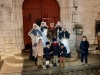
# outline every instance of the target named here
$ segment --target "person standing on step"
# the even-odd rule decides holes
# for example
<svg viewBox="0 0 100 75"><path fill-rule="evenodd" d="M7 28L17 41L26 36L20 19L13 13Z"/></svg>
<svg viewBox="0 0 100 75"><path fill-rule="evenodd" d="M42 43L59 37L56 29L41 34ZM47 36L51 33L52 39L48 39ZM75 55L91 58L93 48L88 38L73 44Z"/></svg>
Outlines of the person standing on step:
<svg viewBox="0 0 100 75"><path fill-rule="evenodd" d="M29 37L30 36L32 44L32 48L30 52L30 58L33 57L34 57L34 53L36 45L38 42L37 43L38 39L38 37L39 39L42 35L41 31L38 29L38 25L35 23L34 22L33 27L28 33Z"/></svg>
<svg viewBox="0 0 100 75"><path fill-rule="evenodd" d="M50 49L50 43L48 42L46 42L46 47L44 49L44 57L46 61L46 68L47 68L51 67L49 66L49 62L51 59L51 55L52 53Z"/></svg>
<svg viewBox="0 0 100 75"><path fill-rule="evenodd" d="M85 59L85 63L87 67L88 61L88 54L89 42L87 40L86 36L84 36L83 35L82 40L80 44L80 48L81 60L81 64L80 65L84 64L83 63L83 59Z"/></svg>
<svg viewBox="0 0 100 75"><path fill-rule="evenodd" d="M56 39L53 39L53 41L51 45L51 49L53 56L53 67L57 67L58 60L58 56L60 53L60 49L59 44Z"/></svg>
<svg viewBox="0 0 100 75"><path fill-rule="evenodd" d="M60 21L58 21L55 27L57 32L57 41L60 42L59 35L62 31L62 29Z"/></svg>
<svg viewBox="0 0 100 75"><path fill-rule="evenodd" d="M60 67L65 67L65 59L67 52L66 47L64 46L65 45L61 43L60 46L60 62L59 67L62 68Z"/></svg>
<svg viewBox="0 0 100 75"><path fill-rule="evenodd" d="M43 44L45 48L45 43L48 41L47 36L47 32L48 28L46 24L46 22L41 22L40 31L42 32Z"/></svg>
<svg viewBox="0 0 100 75"><path fill-rule="evenodd" d="M35 55L35 59L37 56L37 60L39 61L37 61L38 69L42 68L43 60L43 54L44 56L43 48L42 39L39 39L38 44L36 46Z"/></svg>
<svg viewBox="0 0 100 75"><path fill-rule="evenodd" d="M63 30L59 35L59 38L61 42L62 43L63 43L67 50L67 57L70 57L70 42L69 44L70 35L68 31L67 30L66 25L65 27L64 25Z"/></svg>
<svg viewBox="0 0 100 75"><path fill-rule="evenodd" d="M54 22L50 22L50 28L48 28L47 35L48 40L51 42L52 42L52 39L57 38L57 35L56 28L54 28Z"/></svg>

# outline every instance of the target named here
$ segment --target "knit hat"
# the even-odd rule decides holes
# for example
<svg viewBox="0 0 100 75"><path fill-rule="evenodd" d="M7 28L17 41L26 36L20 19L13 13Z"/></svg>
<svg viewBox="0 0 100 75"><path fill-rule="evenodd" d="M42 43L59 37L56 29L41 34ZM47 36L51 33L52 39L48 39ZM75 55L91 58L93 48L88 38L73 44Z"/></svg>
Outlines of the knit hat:
<svg viewBox="0 0 100 75"><path fill-rule="evenodd" d="M61 42L60 46L64 46L63 42L62 44Z"/></svg>
<svg viewBox="0 0 100 75"><path fill-rule="evenodd" d="M58 40L54 39L53 38L53 42Z"/></svg>
<svg viewBox="0 0 100 75"><path fill-rule="evenodd" d="M48 42L46 42L46 45L51 44Z"/></svg>

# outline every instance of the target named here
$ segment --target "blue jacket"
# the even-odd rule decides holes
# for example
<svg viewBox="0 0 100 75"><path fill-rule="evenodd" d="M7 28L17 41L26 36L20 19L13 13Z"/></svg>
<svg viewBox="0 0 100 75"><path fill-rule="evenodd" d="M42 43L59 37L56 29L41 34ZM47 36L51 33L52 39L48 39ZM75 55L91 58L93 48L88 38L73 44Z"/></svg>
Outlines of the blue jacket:
<svg viewBox="0 0 100 75"><path fill-rule="evenodd" d="M51 56L50 52L51 54L51 52L50 48L45 47L44 50L44 57L46 58L50 58Z"/></svg>
<svg viewBox="0 0 100 75"><path fill-rule="evenodd" d="M81 41L80 46L80 53L83 54L88 54L89 42L87 41Z"/></svg>
<svg viewBox="0 0 100 75"><path fill-rule="evenodd" d="M67 53L66 47L65 47L61 49L60 50L61 55L59 56L66 57Z"/></svg>

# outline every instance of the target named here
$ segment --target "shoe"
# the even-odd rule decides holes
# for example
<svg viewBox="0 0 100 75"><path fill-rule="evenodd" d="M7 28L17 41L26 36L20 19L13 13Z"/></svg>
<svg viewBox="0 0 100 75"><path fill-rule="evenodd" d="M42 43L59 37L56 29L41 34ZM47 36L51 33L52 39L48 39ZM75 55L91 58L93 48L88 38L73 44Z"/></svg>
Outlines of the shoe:
<svg viewBox="0 0 100 75"><path fill-rule="evenodd" d="M83 62L81 62L80 65L83 65Z"/></svg>
<svg viewBox="0 0 100 75"><path fill-rule="evenodd" d="M53 67L56 67L56 63L55 64L54 62Z"/></svg>
<svg viewBox="0 0 100 75"><path fill-rule="evenodd" d="M85 64L86 68L88 65L89 64Z"/></svg>
<svg viewBox="0 0 100 75"><path fill-rule="evenodd" d="M40 66L39 67L38 65L37 70L40 70Z"/></svg>
<svg viewBox="0 0 100 75"><path fill-rule="evenodd" d="M57 67L57 64L55 62L55 67Z"/></svg>
<svg viewBox="0 0 100 75"><path fill-rule="evenodd" d="M46 68L50 68L50 66L48 65L46 65Z"/></svg>

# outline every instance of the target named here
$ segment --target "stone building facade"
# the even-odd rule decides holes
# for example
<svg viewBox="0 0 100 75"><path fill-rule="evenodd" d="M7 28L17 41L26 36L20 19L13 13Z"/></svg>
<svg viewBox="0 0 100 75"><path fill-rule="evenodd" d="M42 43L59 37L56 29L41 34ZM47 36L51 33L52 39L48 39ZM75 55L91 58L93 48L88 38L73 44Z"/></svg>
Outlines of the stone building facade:
<svg viewBox="0 0 100 75"><path fill-rule="evenodd" d="M23 19L22 8L24 0L0 0L0 53L1 59L5 59L6 57L14 55L17 52L22 52L20 51L24 48L23 31ZM100 0L56 0L58 3L60 7L60 18L62 25L66 25L67 29L71 35L70 42L71 49L73 49L75 47L76 39L76 35L73 32L73 27L76 22L82 24L83 26L83 35L86 35L90 43L90 44L94 44L96 43L95 30L95 20L100 18L98 16L98 15L100 12ZM78 36L77 38L81 38L81 36Z"/></svg>

